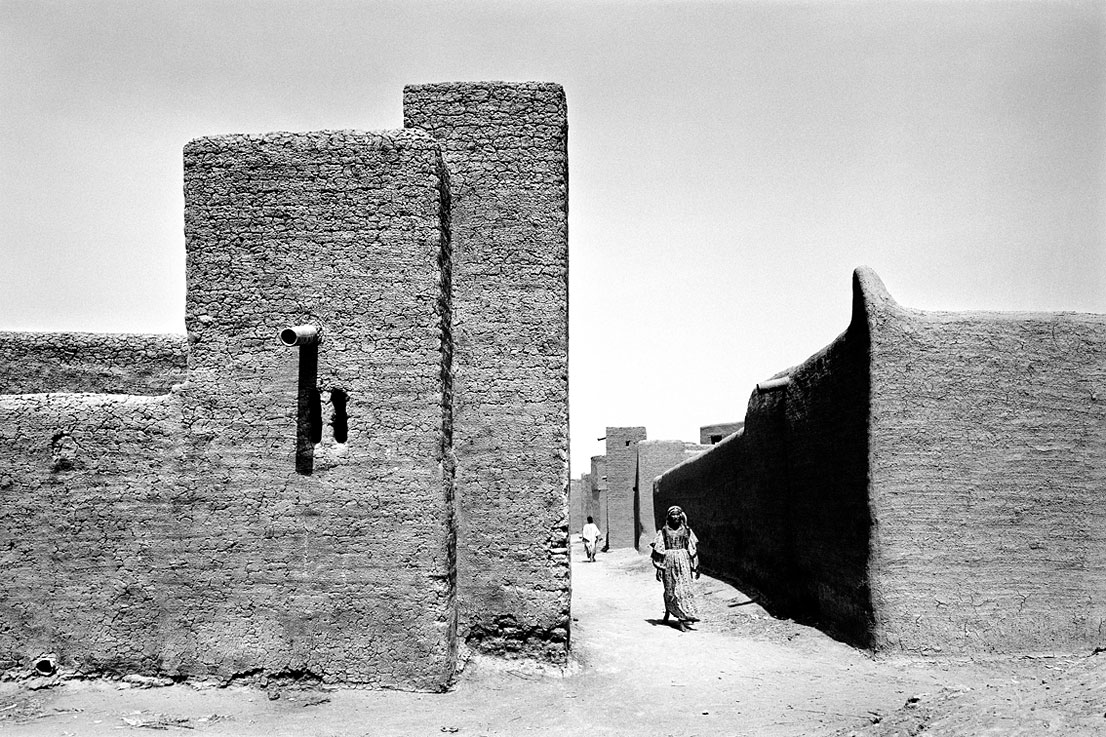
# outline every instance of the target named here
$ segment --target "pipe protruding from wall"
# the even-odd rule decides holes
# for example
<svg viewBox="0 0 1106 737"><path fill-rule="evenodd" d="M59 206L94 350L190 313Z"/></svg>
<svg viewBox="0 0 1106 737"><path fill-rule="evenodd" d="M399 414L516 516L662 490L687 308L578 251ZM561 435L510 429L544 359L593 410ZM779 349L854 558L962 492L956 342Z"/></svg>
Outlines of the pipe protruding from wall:
<svg viewBox="0 0 1106 737"><path fill-rule="evenodd" d="M757 383L756 388L757 393L760 394L785 389L791 382L790 375L781 377Z"/></svg>
<svg viewBox="0 0 1106 737"><path fill-rule="evenodd" d="M282 344L288 347L311 345L316 345L319 341L319 331L317 327L313 325L305 324L287 327L280 331L279 337Z"/></svg>

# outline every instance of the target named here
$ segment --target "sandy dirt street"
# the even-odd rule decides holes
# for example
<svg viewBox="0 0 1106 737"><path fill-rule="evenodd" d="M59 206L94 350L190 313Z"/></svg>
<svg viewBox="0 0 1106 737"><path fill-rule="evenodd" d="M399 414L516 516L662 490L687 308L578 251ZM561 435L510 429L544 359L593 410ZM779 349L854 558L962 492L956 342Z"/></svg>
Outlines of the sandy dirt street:
<svg viewBox="0 0 1106 737"><path fill-rule="evenodd" d="M739 590L705 575L699 582L705 599L704 620L693 632L682 633L664 623L660 586L647 559L628 549L600 555L595 564L585 562L578 544L573 550L573 659L563 671L517 661L473 657L450 692L437 694L279 686L154 685L136 678L122 681L29 678L0 684L0 734L36 736L183 734L206 735L314 735L330 737L404 735L694 735L810 735L818 737L877 737L929 735L1106 735L1106 653L1067 658L1026 658L984 661L875 659L803 626L771 618Z"/></svg>

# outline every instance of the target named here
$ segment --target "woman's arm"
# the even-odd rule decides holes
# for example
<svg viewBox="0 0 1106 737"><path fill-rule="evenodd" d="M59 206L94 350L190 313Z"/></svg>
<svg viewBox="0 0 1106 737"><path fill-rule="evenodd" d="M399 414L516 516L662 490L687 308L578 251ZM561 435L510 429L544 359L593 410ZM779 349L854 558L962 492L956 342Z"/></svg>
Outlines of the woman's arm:
<svg viewBox="0 0 1106 737"><path fill-rule="evenodd" d="M662 530L658 530L651 545L651 557L654 567L659 570L663 570L666 551L665 538Z"/></svg>

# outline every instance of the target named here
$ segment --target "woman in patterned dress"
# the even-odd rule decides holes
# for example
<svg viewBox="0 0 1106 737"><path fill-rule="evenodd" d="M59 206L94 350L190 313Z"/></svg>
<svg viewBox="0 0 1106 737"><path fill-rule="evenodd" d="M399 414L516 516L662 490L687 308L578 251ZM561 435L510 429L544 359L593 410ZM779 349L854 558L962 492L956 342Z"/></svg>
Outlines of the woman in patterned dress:
<svg viewBox="0 0 1106 737"><path fill-rule="evenodd" d="M688 526L686 516L678 505L668 508L665 525L658 531L652 546L652 562L657 571L657 578L664 583L665 621L669 620L670 615L676 619L676 627L681 631L688 631L687 623L699 621L699 606L693 578L698 578L697 538Z"/></svg>

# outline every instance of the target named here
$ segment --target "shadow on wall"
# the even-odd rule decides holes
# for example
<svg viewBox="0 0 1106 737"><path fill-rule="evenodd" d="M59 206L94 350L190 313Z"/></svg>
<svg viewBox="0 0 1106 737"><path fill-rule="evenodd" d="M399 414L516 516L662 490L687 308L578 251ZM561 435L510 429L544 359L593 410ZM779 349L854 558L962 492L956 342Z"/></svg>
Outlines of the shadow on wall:
<svg viewBox="0 0 1106 737"><path fill-rule="evenodd" d="M1099 645L1106 626L1106 544L1106 510L1101 492L1106 486L1106 402L1106 316L1065 313L936 313L900 308L871 269L854 272L852 320L847 330L818 355L760 385L749 401L745 430L662 475L656 486L655 510L681 504L701 539L704 567L736 580L761 596L772 613L818 624L828 632L859 647L926 652L1075 652Z"/></svg>
<svg viewBox="0 0 1106 737"><path fill-rule="evenodd" d="M855 294L852 322L847 330L819 354L761 384L749 400L744 430L719 442L708 451L668 471L657 480L654 504L659 527L664 510L673 503L683 506L702 544L704 567L757 593L773 614L819 624L842 639L865 648L871 644L872 605L867 570L871 523L867 497L868 415L869 394L868 371L869 336L860 293Z"/></svg>
<svg viewBox="0 0 1106 737"><path fill-rule="evenodd" d="M649 553L658 527L654 520L658 517L653 505L655 479L668 470L708 449L710 446L678 440L642 440L637 445L637 460L634 505L637 548L640 552ZM663 522L663 511L660 515Z"/></svg>

